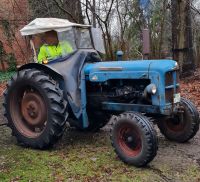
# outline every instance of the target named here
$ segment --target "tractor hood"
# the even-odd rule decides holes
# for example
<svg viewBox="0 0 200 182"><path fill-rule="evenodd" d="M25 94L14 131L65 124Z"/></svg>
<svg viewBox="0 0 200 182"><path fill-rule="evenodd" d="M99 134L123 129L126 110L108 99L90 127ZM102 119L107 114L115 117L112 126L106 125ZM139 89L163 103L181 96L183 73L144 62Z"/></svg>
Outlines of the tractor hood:
<svg viewBox="0 0 200 182"><path fill-rule="evenodd" d="M163 74L166 72L171 71L178 68L178 64L175 61L171 60L136 60L132 61L118 61L102 62L91 64L86 65L85 68L85 74L88 75L92 74L96 72L121 72L125 71L140 72L159 72L159 74Z"/></svg>

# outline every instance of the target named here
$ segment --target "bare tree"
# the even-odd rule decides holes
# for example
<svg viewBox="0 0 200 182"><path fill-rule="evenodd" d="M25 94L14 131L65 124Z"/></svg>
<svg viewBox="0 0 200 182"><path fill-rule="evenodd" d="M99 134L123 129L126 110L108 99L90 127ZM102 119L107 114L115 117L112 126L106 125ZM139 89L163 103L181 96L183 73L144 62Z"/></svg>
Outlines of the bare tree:
<svg viewBox="0 0 200 182"><path fill-rule="evenodd" d="M106 53L107 59L115 60L114 59L114 53L113 49L111 33L110 26L110 21L112 16L114 0L109 1L103 0L99 0L100 7L99 5L98 8L98 14L97 11L94 11L94 7L91 1L89 0L85 0L85 2L82 2L80 1L83 7L85 7L86 14L87 16L88 22L91 22L91 18L89 15L89 10L91 15L95 16L98 23L103 33L104 43L105 41ZM94 20L93 21L94 23Z"/></svg>
<svg viewBox="0 0 200 182"><path fill-rule="evenodd" d="M126 41L126 31L129 25L130 20L129 13L130 12L129 8L131 5L129 1L130 0L116 0L116 8L119 28L119 35L120 33L119 40L120 48L125 54L124 58L127 58L128 54L127 53L128 47L125 45L129 45L126 42L128 42L128 40Z"/></svg>

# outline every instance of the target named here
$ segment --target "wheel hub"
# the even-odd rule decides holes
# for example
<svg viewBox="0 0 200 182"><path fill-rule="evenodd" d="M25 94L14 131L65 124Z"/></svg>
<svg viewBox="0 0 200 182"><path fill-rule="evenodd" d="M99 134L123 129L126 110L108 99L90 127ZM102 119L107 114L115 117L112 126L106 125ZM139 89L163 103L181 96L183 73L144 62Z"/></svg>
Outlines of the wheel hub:
<svg viewBox="0 0 200 182"><path fill-rule="evenodd" d="M186 124L185 119L183 119L184 115L184 113L180 113L180 114L174 116L174 118L170 118L166 120L166 124L168 128L172 131L176 132L181 131L184 129Z"/></svg>
<svg viewBox="0 0 200 182"><path fill-rule="evenodd" d="M42 125L45 122L47 113L46 114L46 109L45 105L41 96L36 93L30 92L31 93L27 93L23 96L21 104L21 111L24 118L29 125L34 126L38 126Z"/></svg>
<svg viewBox="0 0 200 182"><path fill-rule="evenodd" d="M140 138L139 134L135 129L128 126L127 127L121 128L120 132L119 130L118 140L120 145L122 149L127 155L132 156L136 156L140 153L142 146L141 138Z"/></svg>
<svg viewBox="0 0 200 182"><path fill-rule="evenodd" d="M130 134L132 133L129 133L124 136L124 141L125 143L129 148L134 150L137 146L137 138L139 137L135 136L134 137L134 133Z"/></svg>
<svg viewBox="0 0 200 182"><path fill-rule="evenodd" d="M126 140L129 144L130 143L133 141L133 138L134 137L130 136L126 138L128 139Z"/></svg>

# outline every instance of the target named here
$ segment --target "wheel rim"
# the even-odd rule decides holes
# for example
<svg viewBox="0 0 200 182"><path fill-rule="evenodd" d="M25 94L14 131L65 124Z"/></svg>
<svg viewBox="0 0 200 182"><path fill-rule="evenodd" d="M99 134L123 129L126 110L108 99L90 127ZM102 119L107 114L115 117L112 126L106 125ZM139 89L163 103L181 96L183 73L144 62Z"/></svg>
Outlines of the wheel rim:
<svg viewBox="0 0 200 182"><path fill-rule="evenodd" d="M42 125L44 121L46 118L46 110L45 105L42 98L37 93L33 93L29 92L31 93L26 93L22 99L21 104L21 111L24 118L27 122L29 125L33 126Z"/></svg>
<svg viewBox="0 0 200 182"><path fill-rule="evenodd" d="M23 135L29 138L35 138L42 134L45 128L47 121L47 107L45 101L45 100L37 89L27 85L23 87L18 89L11 94L10 105L10 111L12 119L13 122L18 131Z"/></svg>
<svg viewBox="0 0 200 182"><path fill-rule="evenodd" d="M168 129L172 131L177 132L183 131L184 127L185 129L185 124L186 124L183 120L182 122L178 116L174 117L176 118L172 118L168 119L165 121Z"/></svg>
<svg viewBox="0 0 200 182"><path fill-rule="evenodd" d="M138 129L132 126L127 125L122 127L121 127L118 132L118 136L117 139L120 146L120 147L124 153L130 157L133 157L138 156L142 149L142 142L141 137L139 133Z"/></svg>
<svg viewBox="0 0 200 182"><path fill-rule="evenodd" d="M187 122L187 114L186 116L185 112L179 115L174 116L174 118L170 118L165 121L166 123L167 128L172 131L175 132L180 132L184 130L187 123L186 120Z"/></svg>

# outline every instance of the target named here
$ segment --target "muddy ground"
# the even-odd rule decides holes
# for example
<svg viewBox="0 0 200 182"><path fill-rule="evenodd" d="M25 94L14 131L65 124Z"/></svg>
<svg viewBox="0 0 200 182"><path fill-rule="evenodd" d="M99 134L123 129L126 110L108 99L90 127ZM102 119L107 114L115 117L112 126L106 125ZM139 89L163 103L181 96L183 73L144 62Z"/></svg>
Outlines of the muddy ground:
<svg viewBox="0 0 200 182"><path fill-rule="evenodd" d="M66 131L62 139L53 149L46 151L27 149L17 145L15 138L11 136L11 131L5 126L0 126L0 181L57 181L89 181L93 182L98 181L159 181L167 182L184 181L192 182L195 181L200 181L200 131L190 142L183 144L179 144L167 141L158 131L159 149L156 158L145 168L138 169L134 167L125 165L116 156L110 144L108 126L98 133L94 134L87 134L75 131ZM1 112L0 122L4 122L2 104L0 102Z"/></svg>

